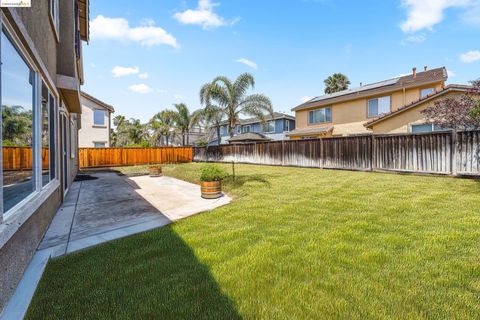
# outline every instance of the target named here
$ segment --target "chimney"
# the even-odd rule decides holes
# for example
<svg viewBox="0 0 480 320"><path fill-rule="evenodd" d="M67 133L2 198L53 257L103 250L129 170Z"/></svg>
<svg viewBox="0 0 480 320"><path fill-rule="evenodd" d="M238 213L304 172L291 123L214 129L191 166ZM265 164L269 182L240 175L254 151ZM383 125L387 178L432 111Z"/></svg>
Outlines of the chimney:
<svg viewBox="0 0 480 320"><path fill-rule="evenodd" d="M412 68L413 79L414 78L416 78L417 72L416 73L417 70L415 66L414 68Z"/></svg>
<svg viewBox="0 0 480 320"><path fill-rule="evenodd" d="M360 87L364 86L363 85L363 82L360 82Z"/></svg>
<svg viewBox="0 0 480 320"><path fill-rule="evenodd" d="M428 66L424 66L424 71L427 71L428 70Z"/></svg>

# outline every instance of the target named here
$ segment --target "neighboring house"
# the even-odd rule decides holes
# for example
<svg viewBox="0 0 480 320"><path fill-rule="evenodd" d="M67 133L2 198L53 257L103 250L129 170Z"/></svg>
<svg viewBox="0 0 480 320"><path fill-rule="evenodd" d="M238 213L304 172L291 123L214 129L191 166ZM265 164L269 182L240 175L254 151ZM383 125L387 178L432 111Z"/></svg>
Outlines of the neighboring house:
<svg viewBox="0 0 480 320"><path fill-rule="evenodd" d="M82 105L81 126L79 133L79 147L83 148L88 147L105 148L110 146L111 114L115 112L113 107L82 91L81 96Z"/></svg>
<svg viewBox="0 0 480 320"><path fill-rule="evenodd" d="M394 111L379 116L368 121L365 125L367 129L371 130L376 134L416 133L424 132L441 131L445 129L428 122L425 118L421 111L434 105L436 101L449 97L450 98L454 98L459 97L467 92L469 86L452 84L439 91L432 92L432 93Z"/></svg>
<svg viewBox="0 0 480 320"><path fill-rule="evenodd" d="M295 117L282 113L274 112L273 117L269 115L265 116L265 123L263 123L257 118L252 118L238 121L239 122L234 129L234 136L251 132L263 134L267 138L273 140L288 140L287 132L295 129ZM230 137L228 130L228 124L225 120L220 127L221 144L227 144ZM209 145L216 145L218 140L218 139L209 142ZM216 128L213 134L216 138Z"/></svg>
<svg viewBox="0 0 480 320"><path fill-rule="evenodd" d="M246 143L263 142L268 142L274 140L261 133L252 132L248 132L246 133L238 134L231 138L228 138L227 141L230 144L242 144Z"/></svg>
<svg viewBox="0 0 480 320"><path fill-rule="evenodd" d="M372 132L365 125L370 121L382 115L393 112L445 89L445 82L449 76L445 67L429 70L425 67L423 72L416 72L416 68L413 68L412 73L408 75L330 94L315 98L292 109L296 114L296 129L288 134L291 139L303 139L336 136L367 134Z"/></svg>
<svg viewBox="0 0 480 320"><path fill-rule="evenodd" d="M78 134L79 118L77 114L81 113L80 86L83 82L82 40L88 41L89 33L88 0L33 0L30 8L1 7L0 12L1 35L0 42L1 77L0 86L2 113L1 157L2 161L0 203L0 311L4 307L18 283L55 213L65 196L78 170Z"/></svg>

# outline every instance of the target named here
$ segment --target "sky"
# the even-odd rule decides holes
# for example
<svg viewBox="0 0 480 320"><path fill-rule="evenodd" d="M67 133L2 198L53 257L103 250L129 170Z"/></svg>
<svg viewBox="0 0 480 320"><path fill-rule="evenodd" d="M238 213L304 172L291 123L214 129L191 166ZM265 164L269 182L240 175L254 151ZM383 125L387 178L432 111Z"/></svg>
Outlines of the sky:
<svg viewBox="0 0 480 320"><path fill-rule="evenodd" d="M335 72L345 73L351 81L351 87L383 80L410 73L413 66L422 71L424 66L431 68L445 66L449 72L448 83L465 83L480 77L480 0L373 0L357 1L335 0L139 0L125 0L107 1L95 0L90 2L90 42L84 46L84 66L85 80L84 91L115 107L115 114L147 121L156 113L165 109L172 109L174 103L185 102L192 111L200 108L199 91L202 85L221 75L234 79L243 72L251 72L257 82L251 93L263 93L271 99L275 111L291 114L291 109L306 100L323 94L323 80Z"/></svg>

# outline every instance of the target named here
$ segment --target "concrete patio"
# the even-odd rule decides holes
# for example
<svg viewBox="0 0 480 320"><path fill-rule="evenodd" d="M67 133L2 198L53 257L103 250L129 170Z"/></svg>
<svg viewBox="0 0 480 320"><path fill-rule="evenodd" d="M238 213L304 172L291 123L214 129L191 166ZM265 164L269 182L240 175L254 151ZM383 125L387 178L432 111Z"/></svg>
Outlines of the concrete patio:
<svg viewBox="0 0 480 320"><path fill-rule="evenodd" d="M114 172L98 172L91 175L93 179L73 183L64 202L57 212L13 296L0 318L5 319L22 319L26 311L43 272L49 259L78 251L96 245L127 236L161 227L181 219L228 204L231 200L227 195L215 200L207 200L200 197L200 186L169 177L162 177L152 178L148 176L131 177L121 176Z"/></svg>

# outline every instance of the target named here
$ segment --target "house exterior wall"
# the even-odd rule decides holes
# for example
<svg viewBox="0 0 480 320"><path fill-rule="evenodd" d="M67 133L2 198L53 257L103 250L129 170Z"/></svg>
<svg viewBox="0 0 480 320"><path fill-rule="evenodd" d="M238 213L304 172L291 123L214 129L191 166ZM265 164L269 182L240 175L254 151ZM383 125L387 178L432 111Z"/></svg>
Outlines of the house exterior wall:
<svg viewBox="0 0 480 320"><path fill-rule="evenodd" d="M309 129L333 126L333 131L330 135L339 136L357 134L366 134L371 132L363 126L370 119L368 116L368 100L379 97L386 96L391 96L391 111L394 111L403 106L419 100L421 90L425 88L434 88L439 91L443 88L443 82L439 82L434 84L401 90L373 96L333 104L325 107L331 107L332 111L332 121L327 123L315 124L308 124L308 115L309 111L319 109L324 107L315 107L308 109L296 111L296 129ZM290 139L300 139L303 135L293 135ZM309 136L313 138L323 136L314 134Z"/></svg>
<svg viewBox="0 0 480 320"><path fill-rule="evenodd" d="M82 126L79 131L79 148L90 147L95 147L94 142L106 142L106 147L110 147L110 129L111 125L110 123L111 115L110 111L90 100L82 97L82 113L81 118ZM94 110L96 109L105 111L105 115L104 119L105 125L101 126L94 125Z"/></svg>
<svg viewBox="0 0 480 320"><path fill-rule="evenodd" d="M426 123L426 120L424 116L421 112L423 110L434 105L435 101L449 97L457 97L461 94L457 93L448 93L443 96L433 100L420 104L417 106L386 119L376 124L372 125L371 130L375 134L386 134L411 133L411 126L413 125Z"/></svg>
<svg viewBox="0 0 480 320"><path fill-rule="evenodd" d="M44 83L55 102L55 113L49 113L49 117L55 121L54 141L55 147L55 178L46 185L35 185L35 191L16 206L7 212L0 212L0 314L15 289L55 213L63 200L64 194L63 190L68 188L78 170L78 143L71 144L78 139L75 120L73 127L68 120L67 138L63 139L60 113L66 114L69 120L72 115L68 104L62 95L57 85L57 76L61 71L57 68L62 65L66 67L72 62L64 63L62 59L68 54L75 56L75 48L62 43L63 51L59 54L60 45L57 40L60 33L64 35L75 34L72 23L70 29L61 24L67 19L73 21L75 16L73 11L66 15L63 10L59 16L60 26L58 35L50 17L48 0L34 0L30 8L1 8L0 12L2 24L12 43L16 47L18 54L24 58L27 65L34 71L35 75L32 86L37 88L35 92L36 97L33 109L40 115L40 86ZM35 158L40 161L33 164L35 174L42 176L41 164L42 159L40 153L34 153ZM34 125L37 147L41 147L39 118L37 118ZM61 157L63 144L67 145L69 154L65 168ZM74 4L74 0L61 0L60 9L68 1ZM66 176L68 183L64 185L64 176ZM78 77L75 72L74 77Z"/></svg>
<svg viewBox="0 0 480 320"><path fill-rule="evenodd" d="M245 124L239 125L241 124L236 125L234 132L234 136L241 133L241 127L248 125L250 126L250 132L261 133L270 138L274 140L288 140L289 138L286 134L289 130L294 130L296 125L295 120L284 118L274 119L275 123L275 132L264 132L264 126L260 122L256 122ZM220 129L221 140L221 144L228 144L227 139L230 137L228 131L228 125L222 125ZM216 145L217 141L216 140L209 143L209 145ZM291 129L287 130L287 123L288 121Z"/></svg>

